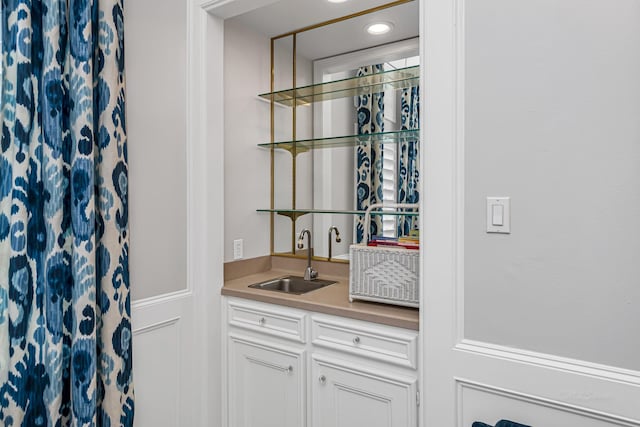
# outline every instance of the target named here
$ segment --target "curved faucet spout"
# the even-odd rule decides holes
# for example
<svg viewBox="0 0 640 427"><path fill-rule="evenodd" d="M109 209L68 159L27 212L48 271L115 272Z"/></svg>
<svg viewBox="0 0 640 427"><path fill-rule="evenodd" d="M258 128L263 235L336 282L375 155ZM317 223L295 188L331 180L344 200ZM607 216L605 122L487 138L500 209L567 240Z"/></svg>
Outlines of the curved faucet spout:
<svg viewBox="0 0 640 427"><path fill-rule="evenodd" d="M312 250L311 245L312 239L310 230L304 228L300 233L298 238L297 247L301 250L304 246L304 235L306 234L308 238L307 257L307 267L304 274L304 280L310 281L316 279L319 273L311 267L311 260Z"/></svg>

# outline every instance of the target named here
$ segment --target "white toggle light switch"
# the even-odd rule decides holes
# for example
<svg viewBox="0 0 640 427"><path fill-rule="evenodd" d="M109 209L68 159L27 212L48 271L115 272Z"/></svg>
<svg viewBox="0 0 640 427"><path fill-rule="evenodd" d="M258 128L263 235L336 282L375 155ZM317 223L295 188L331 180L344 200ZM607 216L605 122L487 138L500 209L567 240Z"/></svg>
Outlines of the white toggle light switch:
<svg viewBox="0 0 640 427"><path fill-rule="evenodd" d="M510 197L487 197L486 202L487 206L487 215L486 219L487 223L487 233L501 233L510 234Z"/></svg>

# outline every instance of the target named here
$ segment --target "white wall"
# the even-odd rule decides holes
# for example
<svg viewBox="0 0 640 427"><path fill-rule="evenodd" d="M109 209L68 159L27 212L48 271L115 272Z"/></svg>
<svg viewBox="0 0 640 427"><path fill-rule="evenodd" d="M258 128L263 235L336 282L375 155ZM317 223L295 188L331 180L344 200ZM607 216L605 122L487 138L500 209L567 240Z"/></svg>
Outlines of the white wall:
<svg viewBox="0 0 640 427"><path fill-rule="evenodd" d="M133 301L184 289L186 285L186 185L187 181L186 156L186 52L187 45L186 10L184 2L148 0L126 2L125 13L127 92L127 116L129 164L131 249L130 256L131 290Z"/></svg>
<svg viewBox="0 0 640 427"><path fill-rule="evenodd" d="M222 285L222 250L217 246L222 230L222 214L209 207L222 205L222 187L207 184L223 181L219 168L210 170L209 165L220 159L221 147L207 142L206 133L215 141L222 141L221 134L205 126L207 101L220 92L215 83L205 84L205 77L222 80L222 69L204 61L203 51L222 52L222 46L205 39L205 31L222 35L221 26L215 25L195 0L141 0L125 3L127 87L127 111L129 139L131 248L130 256L133 338L133 367L136 397L135 425L140 427L207 426L215 425L220 413L219 370L219 290ZM220 109L212 108L212 115L221 116Z"/></svg>
<svg viewBox="0 0 640 427"><path fill-rule="evenodd" d="M640 370L640 170L640 1L620 0L613 4L600 0L539 0L533 1L489 0L466 2L466 32L465 187L465 338L559 355L631 369ZM508 235L485 234L485 200L486 196L510 196L512 203L512 233Z"/></svg>
<svg viewBox="0 0 640 427"><path fill-rule="evenodd" d="M258 100L257 95L269 91L270 83L270 51L268 38L253 32L230 19L225 22L225 51L224 69L225 91L224 161L225 169L225 201L224 205L225 231L224 241L225 255L225 262L233 260L233 239L244 239L244 258L252 258L270 254L269 242L270 236L269 214L255 212L260 208L270 208L270 157L268 149L261 149L256 144L269 142L269 103Z"/></svg>

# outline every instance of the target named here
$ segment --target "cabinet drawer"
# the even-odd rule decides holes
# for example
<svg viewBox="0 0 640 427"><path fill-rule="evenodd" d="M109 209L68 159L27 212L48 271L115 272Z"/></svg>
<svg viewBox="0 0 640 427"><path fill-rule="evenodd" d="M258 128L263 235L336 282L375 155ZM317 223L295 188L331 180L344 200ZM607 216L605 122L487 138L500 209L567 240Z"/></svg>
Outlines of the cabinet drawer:
<svg viewBox="0 0 640 427"><path fill-rule="evenodd" d="M304 322L306 315L302 313L282 307L270 307L237 301L228 301L228 317L229 325L258 332L269 335L275 336L302 343L306 342Z"/></svg>
<svg viewBox="0 0 640 427"><path fill-rule="evenodd" d="M351 321L339 320L322 316L313 316L312 321L312 343L317 346L355 354L368 358L382 361L417 370L417 333L400 329Z"/></svg>

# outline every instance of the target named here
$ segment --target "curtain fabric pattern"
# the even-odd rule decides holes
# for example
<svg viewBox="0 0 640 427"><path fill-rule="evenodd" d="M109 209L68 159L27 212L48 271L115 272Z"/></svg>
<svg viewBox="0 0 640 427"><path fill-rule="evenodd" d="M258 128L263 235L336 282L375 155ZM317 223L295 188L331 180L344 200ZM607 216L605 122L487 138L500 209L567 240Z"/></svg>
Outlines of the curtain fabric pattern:
<svg viewBox="0 0 640 427"><path fill-rule="evenodd" d="M2 0L2 85L0 179L0 385L0 420L7 426L132 426L134 413L128 255L128 177L125 123L123 0Z"/></svg>
<svg viewBox="0 0 640 427"><path fill-rule="evenodd" d="M382 188L383 160L382 151L379 144L367 143L369 144L357 146L356 151L356 210L365 210L372 204L382 202L383 198ZM357 135L384 132L384 92L363 94L354 97L357 119ZM367 235L364 229L364 216L356 216L356 244L367 240ZM357 71L357 77L383 72L383 64L361 67ZM381 216L377 215L371 217L370 236L377 235L382 229Z"/></svg>
<svg viewBox="0 0 640 427"><path fill-rule="evenodd" d="M419 203L419 138L408 138L402 140L399 145L398 182L398 188L397 203ZM419 129L419 86L402 89L401 100L401 130L412 130ZM413 216L398 216L398 236L409 235L410 231L418 228L418 218Z"/></svg>

